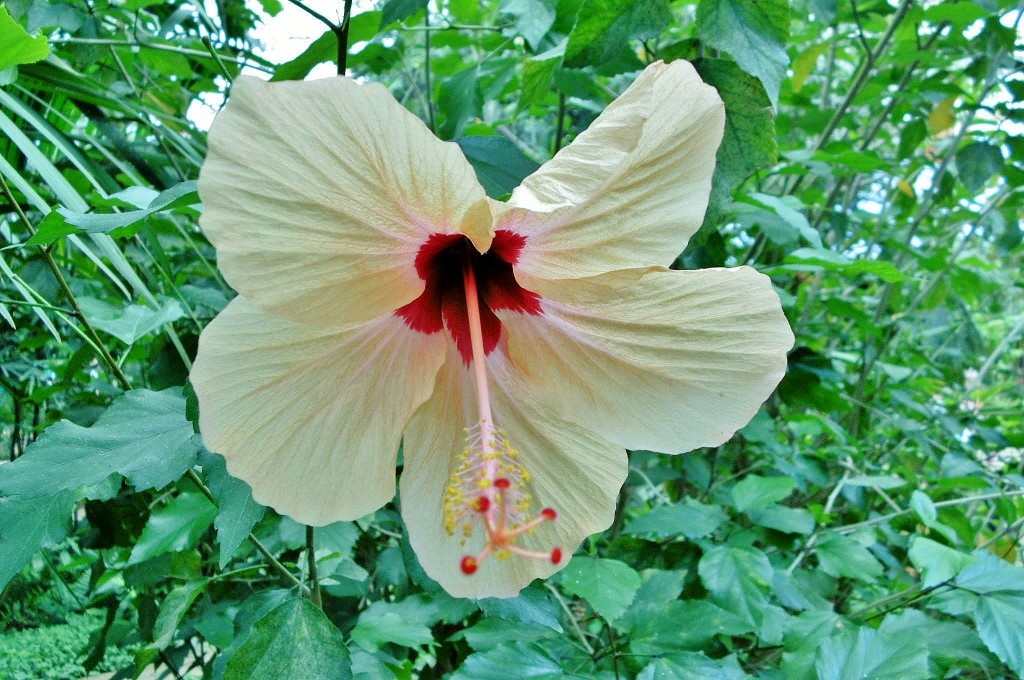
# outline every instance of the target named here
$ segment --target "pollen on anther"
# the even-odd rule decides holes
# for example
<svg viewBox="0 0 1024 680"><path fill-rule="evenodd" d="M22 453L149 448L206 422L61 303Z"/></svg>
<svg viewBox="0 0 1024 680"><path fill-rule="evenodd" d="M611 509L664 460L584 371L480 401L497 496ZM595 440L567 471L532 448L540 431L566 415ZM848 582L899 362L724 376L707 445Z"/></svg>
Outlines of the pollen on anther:
<svg viewBox="0 0 1024 680"><path fill-rule="evenodd" d="M563 556L561 548L556 547L552 549L550 557L552 564L558 565L562 560L562 556ZM474 561L474 571L476 566Z"/></svg>
<svg viewBox="0 0 1024 680"><path fill-rule="evenodd" d="M460 568L463 573L467 575L473 575L477 570L479 565L477 559L472 556L464 556L460 563ZM560 558L560 551L559 553L559 560Z"/></svg>

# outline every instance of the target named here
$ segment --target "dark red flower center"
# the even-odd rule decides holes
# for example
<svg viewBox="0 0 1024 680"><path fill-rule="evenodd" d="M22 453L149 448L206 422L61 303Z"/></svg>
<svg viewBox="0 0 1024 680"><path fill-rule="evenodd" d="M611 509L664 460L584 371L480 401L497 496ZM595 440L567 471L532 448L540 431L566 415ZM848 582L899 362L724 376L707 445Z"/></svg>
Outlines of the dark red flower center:
<svg viewBox="0 0 1024 680"><path fill-rule="evenodd" d="M484 352L489 355L498 345L502 330L501 322L495 314L496 309L535 315L542 314L541 297L519 285L512 271L527 238L510 230L498 230L489 249L487 253L479 253L468 238L460 234L432 234L420 248L415 259L417 274L426 282L423 293L416 299L395 311L411 329L428 334L436 333L447 327L466 365L471 364L472 354L464 279L465 268L472 268L477 283Z"/></svg>

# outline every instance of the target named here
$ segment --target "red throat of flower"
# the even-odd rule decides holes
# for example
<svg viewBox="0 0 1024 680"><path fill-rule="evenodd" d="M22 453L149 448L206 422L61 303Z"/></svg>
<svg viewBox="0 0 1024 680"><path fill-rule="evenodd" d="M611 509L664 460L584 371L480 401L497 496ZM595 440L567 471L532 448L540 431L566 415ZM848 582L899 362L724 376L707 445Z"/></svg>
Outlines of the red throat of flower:
<svg viewBox="0 0 1024 680"><path fill-rule="evenodd" d="M517 544L522 536L531 533L539 526L557 520L557 511L547 507L531 519L530 475L508 437L495 427L492 415L487 374L487 354L497 346L501 329L492 309L513 309L527 313L540 313L540 298L519 286L512 275L511 267L524 241L511 232L498 232L492 261L465 251L473 247L470 243L438 246L442 239L437 239L431 252L421 249L416 265L421 272L427 271L427 292L440 290L438 306L434 307L423 297L397 311L410 323L432 323L439 329L443 317L467 366L472 368L479 416L477 423L467 430L466 444L459 456L443 498L444 525L449 536L460 532L463 544L482 528L483 546L477 554L464 556L459 563L460 570L468 577L476 572L490 555L500 560L515 556L561 563L563 551L557 546L547 552L526 550ZM458 289L450 287L449 256L461 264ZM449 298L461 299L461 316L457 316L454 303L448 304ZM485 319L485 311L494 320L491 327ZM486 282L477 280L480 272L487 276ZM444 236L444 244L453 243Z"/></svg>
<svg viewBox="0 0 1024 680"><path fill-rule="evenodd" d="M526 237L509 230L497 230L488 253L480 254L468 238L459 234L432 234L420 248L415 259L416 272L425 282L424 291L418 298L395 311L412 330L429 334L436 333L447 327L465 364L469 366L473 357L469 324L469 307L464 280L466 270L472 274L477 289L477 305L484 351L488 355L499 345L502 327L494 311L509 310L519 313L537 315L542 314L541 297L519 285L512 271L526 242Z"/></svg>

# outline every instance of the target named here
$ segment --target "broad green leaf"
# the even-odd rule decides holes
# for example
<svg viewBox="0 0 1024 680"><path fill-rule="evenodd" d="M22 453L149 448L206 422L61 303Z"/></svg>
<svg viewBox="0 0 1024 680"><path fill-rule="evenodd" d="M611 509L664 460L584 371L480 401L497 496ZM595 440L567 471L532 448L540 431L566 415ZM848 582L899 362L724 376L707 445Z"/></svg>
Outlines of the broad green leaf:
<svg viewBox="0 0 1024 680"><path fill-rule="evenodd" d="M630 40L652 38L660 33L670 18L667 0L586 0L580 9L575 26L570 33L565 51L566 64L574 69L591 65L598 66L615 59L626 47Z"/></svg>
<svg viewBox="0 0 1024 680"><path fill-rule="evenodd" d="M35 245L47 245L60 237L73 233L100 233L109 234L118 230L117 235L132 235L136 230L128 227L136 227L152 214L198 204L199 200L196 180L189 180L178 184L154 197L148 206L141 209L115 213L91 213L79 212L66 208L60 208L55 212L64 220L62 225L52 212L42 224L39 232L30 239L29 243Z"/></svg>
<svg viewBox="0 0 1024 680"><path fill-rule="evenodd" d="M787 0L700 0L696 14L699 37L710 46L729 53L744 71L759 79L773 105L777 104L781 85L789 60L785 48L789 35L790 9Z"/></svg>
<svg viewBox="0 0 1024 680"><path fill-rule="evenodd" d="M352 676L350 656L341 633L320 609L305 599L293 599L282 604L254 624L246 640L227 663L223 680L350 680Z"/></svg>
<svg viewBox="0 0 1024 680"><path fill-rule="evenodd" d="M767 594L773 578L773 569L766 555L757 549L723 545L709 547L698 564L698 572L702 582L711 594L717 604L741 617L744 621L756 628L760 626L764 610L767 605Z"/></svg>
<svg viewBox="0 0 1024 680"><path fill-rule="evenodd" d="M501 0L499 7L500 13L513 16L513 24L517 32L525 39L532 49L536 49L555 21L558 0Z"/></svg>
<svg viewBox="0 0 1024 680"><path fill-rule="evenodd" d="M1004 159L999 147L983 142L975 142L959 150L956 156L956 163L957 173L961 181L970 192L975 193L982 189L993 176L1002 171L1004 163Z"/></svg>
<svg viewBox="0 0 1024 680"><path fill-rule="evenodd" d="M575 556L560 574L560 582L564 591L587 600L598 614L611 623L623 613L633 600L640 586L640 575L626 564L616 560L583 556Z"/></svg>
<svg viewBox="0 0 1024 680"><path fill-rule="evenodd" d="M784 268L795 271L804 270L809 271L822 269L848 275L854 275L864 273L874 275L886 282L895 283L906 281L908 277L897 269L892 263L879 260L867 260L863 259L853 260L827 249L809 248L803 248L795 251L786 256Z"/></svg>
<svg viewBox="0 0 1024 680"><path fill-rule="evenodd" d="M743 72L735 62L721 59L701 59L694 64L703 80L717 89L726 107L726 122L722 143L717 152L710 201L703 225L717 225L731 202L733 190L756 171L770 166L776 162L778 150L772 106L763 87L757 79Z"/></svg>
<svg viewBox="0 0 1024 680"><path fill-rule="evenodd" d="M880 562L862 545L850 537L835 533L829 533L815 545L814 550L818 558L821 568L827 573L833 576L841 576L870 582L882 574L883 568Z"/></svg>
<svg viewBox="0 0 1024 680"><path fill-rule="evenodd" d="M79 299L80 305L88 320L94 327L106 332L129 345L133 344L143 337L174 321L182 318L187 314L177 300L165 300L158 309L132 304L122 308L102 300L84 297Z"/></svg>
<svg viewBox="0 0 1024 680"><path fill-rule="evenodd" d="M796 482L790 477L763 477L756 475L749 475L735 485L731 490L731 494L734 505L738 511L743 512L753 509L763 509L775 504L787 498L796 488Z"/></svg>
<svg viewBox="0 0 1024 680"><path fill-rule="evenodd" d="M195 599L204 592L209 583L209 579L204 578L195 581L189 582L177 587L168 594L161 603L160 610L153 629L153 641L150 646L154 649L164 649L172 642L174 635Z"/></svg>
<svg viewBox="0 0 1024 680"><path fill-rule="evenodd" d="M560 613L558 608L543 587L527 587L516 598L488 598L479 600L478 604L480 608L486 615L517 623L535 623L561 633L562 629L559 619Z"/></svg>
<svg viewBox="0 0 1024 680"><path fill-rule="evenodd" d="M956 577L956 585L961 589L979 595L974 608L974 616L981 639L990 650L1019 675L1024 676L1024 567L1012 565L980 550L975 556L976 561L964 568Z"/></svg>
<svg viewBox="0 0 1024 680"><path fill-rule="evenodd" d="M255 501L252 497L251 489L247 483L230 475L223 457L203 450L200 460L209 487L217 501L218 511L214 524L220 546L219 565L223 569L259 520L263 517L266 508ZM322 542L322 529L319 537Z"/></svg>
<svg viewBox="0 0 1024 680"><path fill-rule="evenodd" d="M459 146L476 171L477 177L490 197L499 198L509 193L519 185L523 179L534 172L539 166L515 146L510 140L503 136L475 137L459 137L454 140Z"/></svg>
<svg viewBox="0 0 1024 680"><path fill-rule="evenodd" d="M386 644L393 644L413 648L431 644L434 639L430 627L426 622L405 616L402 609L391 603L377 601L361 613L355 626L350 633L352 641L368 651L374 651Z"/></svg>
<svg viewBox="0 0 1024 680"><path fill-rule="evenodd" d="M302 80L318 65L324 63L337 63L337 39L333 31L328 29L296 58L277 67L274 71L271 81ZM350 20L349 37L349 45L369 40L375 36L381 24L382 13L378 11L369 11L352 16Z"/></svg>
<svg viewBox="0 0 1024 680"><path fill-rule="evenodd" d="M166 505L155 510L150 517L138 541L132 550L128 564L137 564L170 552L179 552L195 546L204 532L210 527L216 517L217 507L198 491L180 493Z"/></svg>
<svg viewBox="0 0 1024 680"><path fill-rule="evenodd" d="M438 108L442 115L438 130L439 136L444 139L452 139L461 134L468 124L478 118L482 109L483 101L480 86L480 69L476 64L454 74L441 83Z"/></svg>
<svg viewBox="0 0 1024 680"><path fill-rule="evenodd" d="M655 508L629 523L625 533L636 534L652 534L659 537L681 536L691 539L703 538L711 534L721 526L728 518L726 514L719 506L703 504L691 498L670 506L660 506Z"/></svg>
<svg viewBox="0 0 1024 680"><path fill-rule="evenodd" d="M704 648L708 642L718 635L741 635L752 631L756 628L738 616L706 600L668 601L658 607L649 608L629 627L631 650L636 654L656 655L687 650L698 650Z"/></svg>
<svg viewBox="0 0 1024 680"><path fill-rule="evenodd" d="M1024 581L1019 591L1004 591L985 595L980 598L975 608L974 617L981 638L985 645L1015 672L1019 676L1024 676ZM1016 569L1024 571L1020 566Z"/></svg>
<svg viewBox="0 0 1024 680"><path fill-rule="evenodd" d="M906 479L893 475L857 475L846 479L843 483L846 486L854 486L869 487L883 489L890 489L904 487L907 483Z"/></svg>
<svg viewBox="0 0 1024 680"><path fill-rule="evenodd" d="M911 495L910 507L918 517L925 525L930 526L936 522L937 518L937 510L933 502L926 494L919 490L914 490Z"/></svg>
<svg viewBox="0 0 1024 680"><path fill-rule="evenodd" d="M21 64L33 63L44 59L50 52L49 44L45 36L30 36L10 14L6 6L0 4L0 71Z"/></svg>
<svg viewBox="0 0 1024 680"><path fill-rule="evenodd" d="M558 47L538 55L526 58L523 63L522 86L519 97L518 105L521 110L533 104L541 102L550 91L554 77L564 58L564 43Z"/></svg>
<svg viewBox="0 0 1024 680"><path fill-rule="evenodd" d="M567 677L560 665L542 645L536 642L532 643L515 642L498 646L486 651L475 653L469 656L452 676L452 680L506 680L510 677L537 680L560 680Z"/></svg>
<svg viewBox="0 0 1024 680"><path fill-rule="evenodd" d="M0 497L0 592L40 548L53 547L65 538L70 528L75 496L69 491L62 491L50 496L40 496L32 498L20 498ZM0 466L1 471L10 464Z"/></svg>
<svg viewBox="0 0 1024 680"><path fill-rule="evenodd" d="M809 534L815 529L815 516L802 508L794 508L776 505L771 507L750 510L746 513L754 524L786 533Z"/></svg>
<svg viewBox="0 0 1024 680"><path fill-rule="evenodd" d="M870 627L848 628L836 628L835 633L823 641L819 648L816 663L817 676L819 680L910 680L926 680L930 677L928 665L928 652L923 639L912 631L899 631L883 635Z"/></svg>
<svg viewBox="0 0 1024 680"><path fill-rule="evenodd" d="M191 424L184 418L185 401L177 387L160 392L133 390L117 398L92 427L85 428L64 420L50 427L15 461L0 467L0 494L30 498L54 495L61 491L99 484L113 474L121 474L138 490L161 488L178 478L194 464L197 451Z"/></svg>
<svg viewBox="0 0 1024 680"><path fill-rule="evenodd" d="M386 0L381 8L381 17L379 27L381 29L395 22L401 21L427 8L427 0Z"/></svg>
<svg viewBox="0 0 1024 680"><path fill-rule="evenodd" d="M882 635L905 631L923 639L932 658L954 661L968 660L983 666L991 665L994 660L977 633L973 628L957 621L942 620L915 609L902 609L898 613L887 615L879 630Z"/></svg>
<svg viewBox="0 0 1024 680"><path fill-rule="evenodd" d="M722 659L711 659L699 652L679 652L662 657L645 666L638 676L636 680L692 680L696 678L713 678L717 680L741 680L749 677L739 665L736 656L731 655Z"/></svg>

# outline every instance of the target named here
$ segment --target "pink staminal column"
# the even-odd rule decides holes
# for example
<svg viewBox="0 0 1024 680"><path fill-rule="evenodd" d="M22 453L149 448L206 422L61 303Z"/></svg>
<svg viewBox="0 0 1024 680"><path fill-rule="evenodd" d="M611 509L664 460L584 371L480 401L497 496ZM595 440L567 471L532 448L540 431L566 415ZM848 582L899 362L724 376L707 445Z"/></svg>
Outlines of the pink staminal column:
<svg viewBox="0 0 1024 680"><path fill-rule="evenodd" d="M463 278L469 335L472 353L470 362L474 376L479 420L473 436L467 440L460 467L453 476L448 492L464 504L468 503L470 513L476 514L486 533L486 543L478 554L464 556L459 565L465 575L473 575L486 558L493 554L497 559L506 559L512 555L560 563L563 555L559 546L548 552L530 551L515 545L517 539L544 523L557 520L557 512L551 508L545 508L533 519L525 520L531 501L525 486L531 477L518 459L519 455L505 435L495 427L491 408L478 288L473 266L467 262L463 267ZM446 498L446 511L451 516L452 503ZM468 523L464 527L468 537L474 523ZM449 532L456 522L448 519ZM461 521L462 512L457 512L457 521Z"/></svg>

